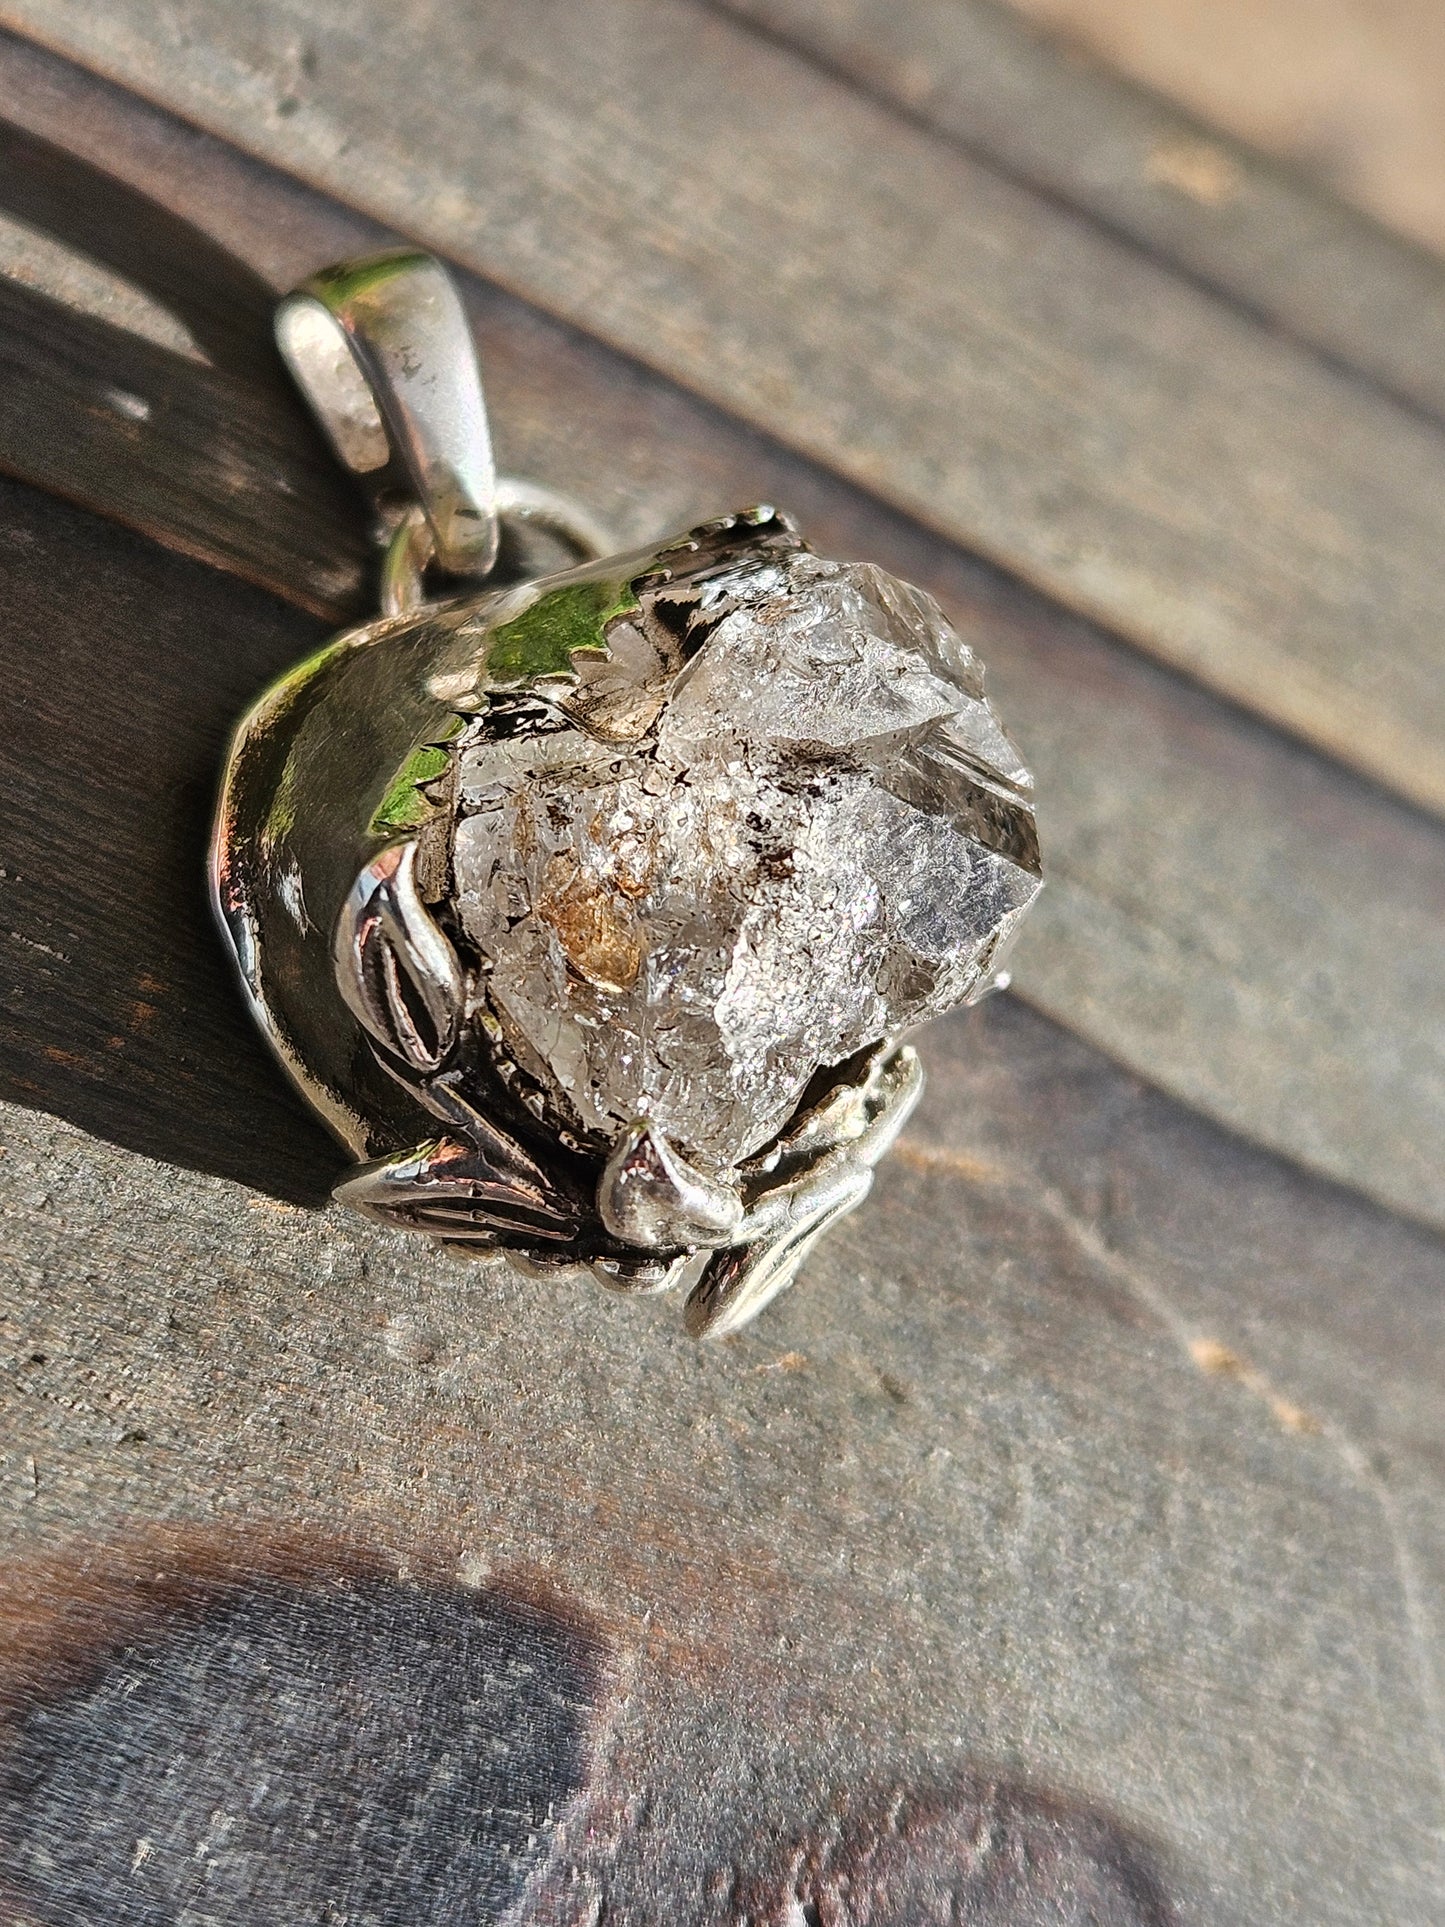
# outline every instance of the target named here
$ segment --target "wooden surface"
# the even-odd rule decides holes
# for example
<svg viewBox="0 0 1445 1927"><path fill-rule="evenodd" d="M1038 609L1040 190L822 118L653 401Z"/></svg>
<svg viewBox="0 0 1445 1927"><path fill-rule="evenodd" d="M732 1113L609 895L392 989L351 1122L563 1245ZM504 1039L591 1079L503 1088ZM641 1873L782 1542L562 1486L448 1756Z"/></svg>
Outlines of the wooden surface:
<svg viewBox="0 0 1445 1927"><path fill-rule="evenodd" d="M722 6L1005 173L1133 243L1236 308L1438 419L1445 414L1445 269L1437 255L1408 242L1228 134L1044 37L998 0L716 0ZM1257 65L1259 92L1286 89L1298 71L1298 62ZM1222 14L1214 0L1190 0L1203 30L1219 34ZM1158 5L1128 2L1139 20L1160 17ZM1302 23L1314 0L1286 0ZM1244 12L1268 13L1256 0L1243 0Z"/></svg>
<svg viewBox="0 0 1445 1927"><path fill-rule="evenodd" d="M724 15L676 0L594 0L581 36L562 5L428 5L423 33L408 12L257 0L236 6L5 0L0 17L462 261L756 425L1424 806L1445 809L1445 696L1437 670L1445 442L1436 428L1070 213Z"/></svg>
<svg viewBox="0 0 1445 1927"><path fill-rule="evenodd" d="M85 259L99 258L186 328L201 351L196 357L179 355L96 313L81 313L35 286L0 283L0 460L44 487L164 533L167 542L329 615L360 606L370 588L367 546L352 492L312 435L301 405L276 378L268 334L274 292L236 253L128 187L102 165L10 126L0 129L0 202L11 215ZM7 76L23 97L32 74L24 68Z"/></svg>
<svg viewBox="0 0 1445 1927"><path fill-rule="evenodd" d="M1007 1002L933 1030L926 1104L870 1203L750 1335L703 1351L681 1342L671 1306L525 1285L498 1267L427 1257L352 1218L285 1211L260 1194L116 1151L30 1112L6 1111L0 1189L15 1266L5 1292L0 1679L28 1798L0 1792L0 1841L40 1927L348 1919L415 1927L405 1884L428 1867L429 1920L470 1923L483 1876L531 1921L786 1923L795 1897L829 1922L1099 1927L1434 1927L1440 1883L1440 1243L1232 1143ZM520 1735L553 1732L551 1823L517 1826L542 1776ZM868 1911L837 1884L874 1852L882 1896ZM498 1755L514 1777L511 1800L486 1792ZM1042 1843L1023 1824L1034 1800L1051 1816ZM541 1638L514 1614L541 1593Z"/></svg>
<svg viewBox="0 0 1445 1927"><path fill-rule="evenodd" d="M630 541L733 502L770 498L790 505L825 549L875 558L932 588L976 637L1004 710L1040 772L1042 824L1051 880L1016 960L1016 982L1027 997L1140 1072L1248 1134L1423 1219L1445 1223L1445 1173L1434 1147L1445 1135L1445 983L1434 962L1445 890L1445 841L1432 823L1168 675L825 474L480 281L469 282L507 465L583 495ZM215 680L197 682L182 652L193 577L146 563L154 607L97 590L107 560L78 575L57 564L36 515L29 546L11 547L9 581L22 634L44 619L53 636L50 655L26 655L13 674L61 729L68 683L98 647L126 664L127 704L104 718L75 769L93 819L113 825L113 861L137 872L143 915L120 903L59 946L74 962L57 976L50 905L73 895L72 872L94 866L69 835L70 793L46 791L31 838L53 852L54 871L17 861L9 929L17 993L54 997L52 1060L20 1029L4 1055L11 1092L61 1109L87 1127L121 1131L139 1062L182 1116L198 1101L194 1082L180 1091L163 1021L116 1056L135 979L220 985L203 911L175 912L170 871L139 869L129 854L157 807L200 860L199 804L226 723L252 688L298 652L302 631L262 623L253 646L218 645ZM158 202L175 247L194 235L198 284L214 247L228 246L249 286L286 287L318 263L384 240L382 231L13 42L0 52L9 98L36 136L71 143L80 183L100 157L133 195L123 232L135 238ZM256 393L258 424L244 462L216 465L205 410L179 415L198 435L182 473L216 492L188 502L181 540L188 549L201 512L220 535L207 558L268 585L294 570L293 599L311 608L331 578L334 611L360 613L359 519L334 480L312 500L303 478L326 459L264 355L265 304L253 298L236 353L212 332L210 371L172 355L182 396L198 378ZM16 290L36 341L79 341L78 366L94 380L66 492L172 542L174 493L145 489L134 449L162 422L150 466L177 458L168 389L145 424L105 406L110 352L133 352L114 329ZM17 429L0 464L54 485L56 439L47 428L50 352L0 412ZM131 793L131 768L169 760L185 733L195 786L143 804ZM294 425L284 456L295 491L258 495L253 485L274 422ZM12 805L24 821L36 808L30 745L10 743ZM229 1050L202 1089L229 1118L240 1062ZM133 1125L126 1141L174 1157L190 1126L150 1142ZM206 627L233 630L216 588ZM142 243L131 237L117 259L135 275ZM251 432L249 408L231 421L232 442ZM178 640L157 649L157 625Z"/></svg>
<svg viewBox="0 0 1445 1927"><path fill-rule="evenodd" d="M866 1927L956 1919L973 1927L1434 1927L1445 1836L1441 1043L1445 832L1435 820L1074 615L856 486L836 448L812 462L758 431L761 389L730 415L615 350L606 302L577 330L484 278L468 279L506 467L575 489L632 539L729 500L781 499L827 549L872 557L935 590L975 640L1040 775L1051 885L1018 966L1025 990L928 1033L929 1095L869 1203L753 1332L702 1351L679 1338L673 1307L524 1284L499 1267L440 1258L317 1204L337 1162L252 1035L209 927L199 874L217 755L243 700L364 598L360 520L285 391L264 340L267 291L386 236L365 218L14 40L0 45L9 141L0 220L7 375L0 430L0 652L9 721L0 742L0 1433L0 1912L19 1927L415 1927L416 1921ZM745 28L679 5L654 15L715 82L719 48L762 47L803 131L848 91ZM1059 208L1017 187L967 216L1049 259ZM151 90L251 29L259 71L280 14L213 9ZM556 9L526 15L503 78L550 128L536 51L566 52ZM600 85L578 114L615 110L613 182L673 151ZM534 252L574 239L581 188L528 206ZM878 101L846 110L884 146L938 141ZM1073 355L1067 301L1034 313L1035 341ZM876 205L863 200L840 231L861 263ZM296 99L327 73L291 39ZM694 359L734 326L721 290ZM663 278L650 291L675 348L679 317ZM1148 271L1197 304L1198 284L1157 262ZM1088 408L1109 394L1080 361Z"/></svg>
<svg viewBox="0 0 1445 1927"><path fill-rule="evenodd" d="M1060 38L1302 170L1385 222L1439 252L1445 246L1445 19L1435 0L1120 0L1009 0L1011 4Z"/></svg>

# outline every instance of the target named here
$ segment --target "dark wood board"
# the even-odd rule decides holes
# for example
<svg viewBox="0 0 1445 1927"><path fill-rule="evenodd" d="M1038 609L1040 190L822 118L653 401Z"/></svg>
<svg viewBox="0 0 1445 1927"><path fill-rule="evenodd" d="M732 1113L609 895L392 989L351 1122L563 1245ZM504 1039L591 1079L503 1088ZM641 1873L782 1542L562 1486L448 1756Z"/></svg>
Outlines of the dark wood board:
<svg viewBox="0 0 1445 1927"><path fill-rule="evenodd" d="M0 1039L0 1088L12 1099L61 1110L86 1128L161 1158L201 1166L295 1197L325 1198L338 1167L337 1151L290 1091L259 1042L217 938L205 889L205 863L217 768L235 718L268 674L325 638L325 625L229 578L13 483L0 482L0 541L7 607L4 871L4 1024Z"/></svg>

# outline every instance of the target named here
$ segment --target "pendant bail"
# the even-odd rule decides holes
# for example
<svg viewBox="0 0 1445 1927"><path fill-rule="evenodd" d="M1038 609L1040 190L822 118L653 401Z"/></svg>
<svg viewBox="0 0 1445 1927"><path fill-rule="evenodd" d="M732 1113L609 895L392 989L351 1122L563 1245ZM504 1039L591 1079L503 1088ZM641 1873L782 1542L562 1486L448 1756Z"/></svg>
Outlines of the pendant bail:
<svg viewBox="0 0 1445 1927"><path fill-rule="evenodd" d="M325 268L307 279L279 305L274 323L279 349L343 464L365 482L384 510L388 497L411 496L425 517L435 563L450 574L486 575L496 564L501 532L498 486L483 388L472 334L457 290L439 260L414 250L398 250Z"/></svg>

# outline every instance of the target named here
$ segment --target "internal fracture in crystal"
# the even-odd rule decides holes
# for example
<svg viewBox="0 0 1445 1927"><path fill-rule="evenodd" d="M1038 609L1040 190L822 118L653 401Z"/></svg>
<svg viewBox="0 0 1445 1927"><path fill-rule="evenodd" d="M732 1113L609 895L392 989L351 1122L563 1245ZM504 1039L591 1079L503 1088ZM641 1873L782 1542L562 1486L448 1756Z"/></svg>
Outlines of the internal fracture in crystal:
<svg viewBox="0 0 1445 1927"><path fill-rule="evenodd" d="M628 584L605 623L606 652L579 652L549 698L487 709L457 737L451 849L454 913L465 941L483 961L485 997L507 1053L553 1097L583 1141L605 1144L639 1119L649 1120L701 1170L725 1176L763 1152L820 1072L984 992L1018 921L1041 885L1028 776L984 696L980 664L931 599L871 566L833 563L798 546L674 568Z"/></svg>

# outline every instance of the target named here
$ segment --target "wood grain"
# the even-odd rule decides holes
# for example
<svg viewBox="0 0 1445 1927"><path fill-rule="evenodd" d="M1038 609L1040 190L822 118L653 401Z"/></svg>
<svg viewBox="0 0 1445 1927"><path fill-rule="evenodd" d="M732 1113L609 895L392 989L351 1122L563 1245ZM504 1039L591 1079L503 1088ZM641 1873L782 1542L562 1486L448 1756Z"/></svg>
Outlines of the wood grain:
<svg viewBox="0 0 1445 1927"><path fill-rule="evenodd" d="M332 615L362 606L371 560L356 502L299 425L289 421L288 397L274 383L261 401L252 385L178 357L133 335L75 318L57 302L0 281L0 467L80 503L101 504L128 525L163 536L170 546L248 578L315 612Z"/></svg>
<svg viewBox="0 0 1445 1927"><path fill-rule="evenodd" d="M823 548L876 559L933 589L977 639L1006 713L1039 769L1050 885L1016 965L1021 993L1152 1080L1256 1139L1433 1223L1445 1220L1445 1181L1432 1148L1445 1132L1445 989L1433 964L1445 890L1445 841L1430 823L1110 642L861 494L495 289L471 280L466 290L484 349L504 464L581 494L630 541L734 501L777 499L795 509ZM18 1018L4 1049L9 1092L139 1148L298 1196L317 1196L333 1167L324 1140L300 1128L232 1000L196 883L210 789L225 727L250 693L308 646L317 628L17 491L7 497L5 648L12 704L28 726L3 744L5 955ZM24 49L27 111L70 110L76 146L109 152L117 178L187 232L232 244L253 275L275 285L383 237L326 200ZM268 580L296 565L296 500L279 497L245 525L276 544L256 572ZM98 658L114 664L124 698L67 719ZM126 518L136 497L118 455L95 505ZM283 377L252 349L259 407ZM297 598L306 603L329 558L316 550ZM205 514L224 533L230 498L223 485ZM36 784L35 743L62 777ZM154 1007L148 1026L132 1022L135 1003ZM167 987L159 996L136 988L143 974ZM43 396L20 397L41 422Z"/></svg>
<svg viewBox="0 0 1445 1927"><path fill-rule="evenodd" d="M1445 250L1445 20L1434 0L1395 0L1363 6L1356 0L1115 0L1011 0L1009 4L1083 54L1088 53L1294 166L1438 254Z"/></svg>
<svg viewBox="0 0 1445 1927"><path fill-rule="evenodd" d="M264 0L227 8L130 0L99 10L75 0L5 0L0 18L500 281L730 410L1420 804L1445 809L1445 688L1438 674L1445 441L1431 425L1071 214L731 21L670 0L597 0L580 35L556 0L524 9L435 0L424 33L395 10Z"/></svg>
<svg viewBox="0 0 1445 1927"><path fill-rule="evenodd" d="M1011 176L1091 217L1216 294L1438 419L1445 411L1445 264L1283 166L1113 72L1046 38L998 0L713 0L720 8L767 31ZM1215 31L1218 8L1200 14ZM1283 80L1276 62L1262 81Z"/></svg>
<svg viewBox="0 0 1445 1927"><path fill-rule="evenodd" d="M388 1927L475 1921L479 1889L535 1927L686 1918L714 1927L785 1918L801 1878L831 1927L946 1918L956 1882L1013 1871L952 1916L995 1927L1048 1919L1113 1926L1432 1927L1438 1898L1440 1598L1440 1243L1227 1140L1020 1009L992 1006L939 1032L931 1094L869 1203L750 1334L700 1353L678 1338L668 1305L519 1282L497 1267L428 1253L341 1213L292 1213L236 1186L151 1164L24 1112L1 1112L0 1198L13 1262L0 1315L0 1827L5 1872L44 1927L136 1927L201 1904L218 1927L334 1910Z"/></svg>

